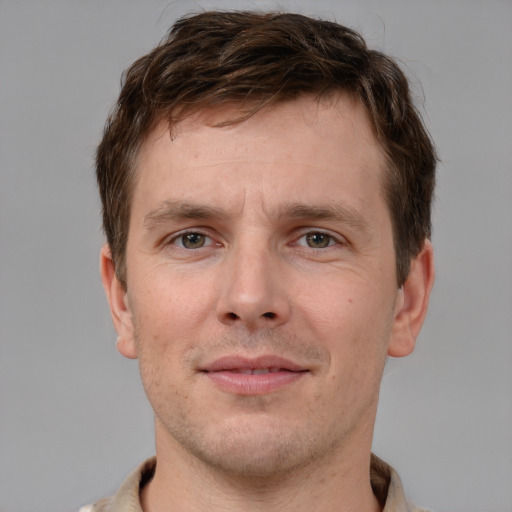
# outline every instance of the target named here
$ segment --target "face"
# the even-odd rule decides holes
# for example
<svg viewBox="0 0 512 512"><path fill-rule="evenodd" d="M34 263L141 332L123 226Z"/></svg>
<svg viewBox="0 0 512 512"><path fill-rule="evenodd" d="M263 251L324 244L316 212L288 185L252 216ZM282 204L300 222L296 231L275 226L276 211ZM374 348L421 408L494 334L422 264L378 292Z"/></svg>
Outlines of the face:
<svg viewBox="0 0 512 512"><path fill-rule="evenodd" d="M154 130L140 153L133 199L127 249L127 290L116 280L107 250L103 255L103 277L119 337L118 348L126 357L139 357L143 384L156 415L157 450L165 450L232 473L266 476L345 455L356 448L370 447L379 386L386 355L404 355L411 350L424 313L425 293L418 303L419 287L409 283L397 291L391 219L383 195L382 178L386 161L362 106L348 96L341 96L326 105L306 97L266 109L243 123L222 127L213 125L238 115L234 107L203 112L183 120L171 135L163 123ZM425 289L425 265L420 258L410 269Z"/></svg>

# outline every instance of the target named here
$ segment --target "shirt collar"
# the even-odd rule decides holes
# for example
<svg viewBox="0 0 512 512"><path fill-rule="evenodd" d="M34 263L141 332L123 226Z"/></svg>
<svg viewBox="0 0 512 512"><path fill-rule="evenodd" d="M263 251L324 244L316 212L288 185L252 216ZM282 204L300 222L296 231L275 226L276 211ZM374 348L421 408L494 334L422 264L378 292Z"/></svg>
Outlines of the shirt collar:
<svg viewBox="0 0 512 512"><path fill-rule="evenodd" d="M144 462L126 478L114 496L101 500L91 507L83 507L79 512L142 512L140 501L140 491L153 477L156 467L156 457L152 457ZM421 510L408 502L400 478L394 469L376 456L372 454L370 472L371 483L374 494L384 507L382 512L417 512Z"/></svg>

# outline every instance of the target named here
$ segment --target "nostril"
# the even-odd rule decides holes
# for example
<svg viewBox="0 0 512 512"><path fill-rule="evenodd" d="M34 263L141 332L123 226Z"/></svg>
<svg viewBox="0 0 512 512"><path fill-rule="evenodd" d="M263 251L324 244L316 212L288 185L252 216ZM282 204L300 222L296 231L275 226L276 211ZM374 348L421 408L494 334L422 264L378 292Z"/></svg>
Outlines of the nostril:
<svg viewBox="0 0 512 512"><path fill-rule="evenodd" d="M233 312L227 312L225 315L225 320L232 322L240 320L249 321L250 321L250 317L240 316L240 315ZM277 318L277 314L273 312L267 312L262 314L259 318L263 318L271 320L273 320Z"/></svg>

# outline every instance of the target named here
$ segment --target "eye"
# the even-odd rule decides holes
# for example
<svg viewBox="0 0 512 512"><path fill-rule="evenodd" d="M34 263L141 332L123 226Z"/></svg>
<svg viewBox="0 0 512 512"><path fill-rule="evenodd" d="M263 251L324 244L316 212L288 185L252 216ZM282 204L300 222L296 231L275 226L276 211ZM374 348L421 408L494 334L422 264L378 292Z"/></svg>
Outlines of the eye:
<svg viewBox="0 0 512 512"><path fill-rule="evenodd" d="M313 231L305 234L296 241L297 245L305 245L311 248L322 249L336 244L337 242L333 236L326 233L317 231Z"/></svg>
<svg viewBox="0 0 512 512"><path fill-rule="evenodd" d="M183 233L172 240L172 244L185 249L199 249L206 246L212 245L212 241L210 237L201 233L197 232L187 232Z"/></svg>

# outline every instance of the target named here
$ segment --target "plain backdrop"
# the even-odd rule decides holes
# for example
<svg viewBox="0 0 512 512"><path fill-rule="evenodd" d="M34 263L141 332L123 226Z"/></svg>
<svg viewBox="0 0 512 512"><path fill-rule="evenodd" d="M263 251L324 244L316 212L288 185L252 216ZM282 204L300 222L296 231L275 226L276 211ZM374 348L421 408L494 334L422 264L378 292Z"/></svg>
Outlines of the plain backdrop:
<svg viewBox="0 0 512 512"><path fill-rule="evenodd" d="M512 1L432 0L260 1L0 0L0 511L5 512L56 512L73 509L111 493L137 464L154 452L151 412L141 386L136 362L125 360L115 351L115 338L98 274L98 255L102 240L92 158L107 114L118 93L120 73L136 58L153 48L178 16L201 8L279 8L334 19L363 32L369 44L398 58L411 78L420 109L437 144L441 159L434 219L437 278L427 322L411 358L389 361L383 384L373 450L397 468L412 500L440 512L512 512Z"/></svg>

